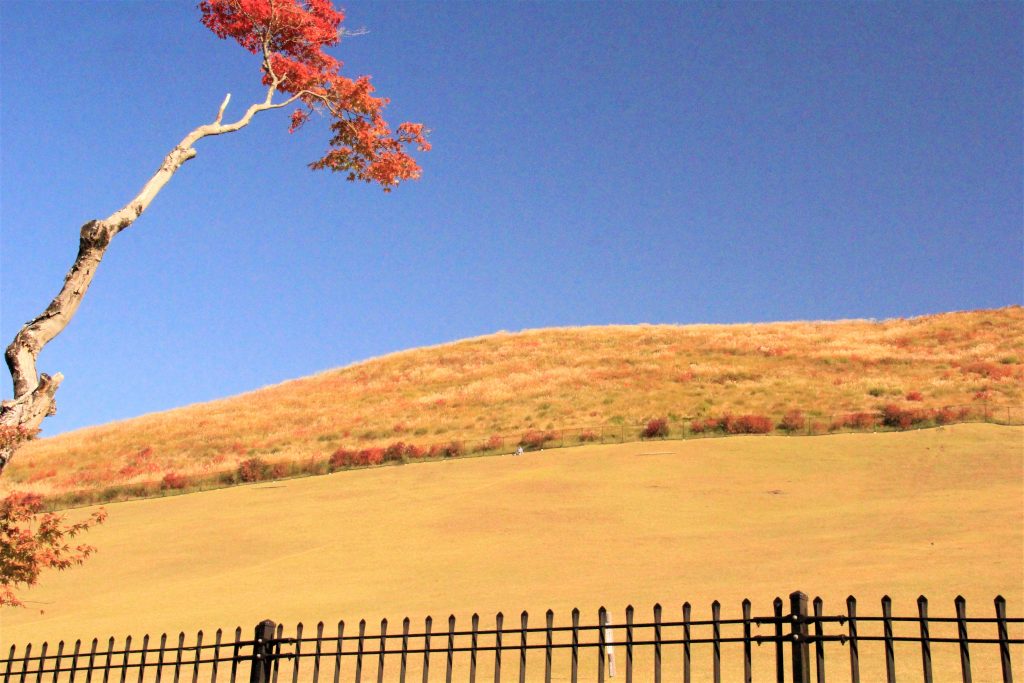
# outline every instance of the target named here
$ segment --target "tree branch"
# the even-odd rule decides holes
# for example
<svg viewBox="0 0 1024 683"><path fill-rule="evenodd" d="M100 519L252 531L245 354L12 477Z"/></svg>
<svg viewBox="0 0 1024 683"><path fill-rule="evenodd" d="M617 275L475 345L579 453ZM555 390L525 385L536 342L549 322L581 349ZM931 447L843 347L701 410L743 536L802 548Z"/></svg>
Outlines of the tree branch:
<svg viewBox="0 0 1024 683"><path fill-rule="evenodd" d="M219 109L214 123L219 124L227 107L231 97L231 93L227 93Z"/></svg>
<svg viewBox="0 0 1024 683"><path fill-rule="evenodd" d="M264 101L251 105L237 122L222 124L223 115L230 99L230 94L225 97L213 122L197 127L185 136L166 156L156 171L128 203L105 219L89 221L81 227L78 252L59 292L42 313L24 325L4 352L13 383L13 400L0 402L0 426L37 428L45 417L55 411L54 395L63 377L59 372L52 377L37 372L36 361L43 348L65 329L78 309L113 238L136 221L180 167L198 154L192 145L205 137L233 132L246 126L257 113L286 106L298 99L297 95L281 103L272 103L280 81L275 79L268 89ZM0 473L14 452L0 452Z"/></svg>

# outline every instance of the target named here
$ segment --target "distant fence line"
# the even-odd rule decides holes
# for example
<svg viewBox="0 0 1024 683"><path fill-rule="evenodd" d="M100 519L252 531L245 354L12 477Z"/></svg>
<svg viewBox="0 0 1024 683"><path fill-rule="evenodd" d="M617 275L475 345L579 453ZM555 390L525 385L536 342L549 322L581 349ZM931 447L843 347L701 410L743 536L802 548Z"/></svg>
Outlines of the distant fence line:
<svg viewBox="0 0 1024 683"><path fill-rule="evenodd" d="M1020 634L1024 619L1007 617L1005 599L994 598L995 617L968 619L965 599L955 598L955 617L930 617L927 598L919 597L916 616L893 616L890 597L881 598L881 616L858 615L857 599L850 596L842 613L825 615L822 600L798 592L790 593L788 613L781 598L775 598L770 615L752 617L751 600L742 601L740 618L722 619L720 602L711 603L711 619L695 619L689 602L671 615L656 604L650 621L641 621L632 607L626 607L624 621L612 620L605 607L598 610L596 623L581 623L579 609L572 610L570 622L555 624L554 613L548 609L540 626L532 626L525 610L510 626L498 612L493 628L481 628L478 615L472 615L469 628L457 629L454 615L437 631L431 617L425 618L422 630L413 631L408 617L401 622L401 632L390 631L386 618L373 633L363 619L354 628L340 620L335 633L327 633L321 621L312 635L299 624L286 636L283 627L268 620L257 624L250 639L238 627L232 635L217 630L211 643L201 630L187 645L184 632L170 645L166 633L157 640L99 641L34 645L14 646L0 663L4 683L45 680L49 682L102 681L248 681L254 683L341 681L438 681L510 681L595 680L601 683L611 678L661 682L664 675L673 680L728 680L773 680L777 683L810 683L813 671L817 683L825 683L826 661L833 680L894 682L917 670L916 680L933 683L934 671L949 676L956 672L965 683L980 675L987 681L1013 682L1012 652L1019 661L1024 640Z"/></svg>
<svg viewBox="0 0 1024 683"><path fill-rule="evenodd" d="M606 424L589 427L557 428L530 428L515 435L493 435L486 438L452 439L423 446L395 435L395 442L385 445L342 446L330 454L280 461L264 460L263 454L255 453L240 461L235 469L197 475L168 472L162 481L147 481L76 490L45 496L48 510L154 496L180 490L191 491L300 476L319 475L350 468L435 459L509 454L521 447L525 451L593 444L625 443L641 440L674 440L717 437L732 434L763 434L816 435L852 431L904 431L965 422L982 422L1005 425L1024 425L1024 408L979 404L925 408L902 407L894 412L880 411L839 412L826 415L800 414L802 422L793 422L792 414L770 417L759 415L720 415L716 417L657 418L636 424Z"/></svg>
<svg viewBox="0 0 1024 683"><path fill-rule="evenodd" d="M424 450L428 453L443 453L446 447L456 444L466 453L511 453L521 446L526 450L583 445L590 443L623 443L644 440L682 440L696 438L709 438L731 434L755 434L822 435L845 431L867 431L881 429L896 431L907 431L951 424L977 422L1005 425L1024 425L1024 407L990 406L986 403L954 405L931 409L905 409L904 415L910 413L910 424L885 424L886 411L847 411L821 415L803 414L803 426L787 429L782 426L787 415L763 416L772 427L765 431L754 431L741 424L732 432L727 425L708 425L730 417L736 420L746 416L739 414L700 417L690 416L665 420L666 431L658 434L645 434L657 418L629 424L608 424L559 428L529 428L519 433L471 439L453 439L431 443ZM699 431L693 428L695 424L701 425Z"/></svg>

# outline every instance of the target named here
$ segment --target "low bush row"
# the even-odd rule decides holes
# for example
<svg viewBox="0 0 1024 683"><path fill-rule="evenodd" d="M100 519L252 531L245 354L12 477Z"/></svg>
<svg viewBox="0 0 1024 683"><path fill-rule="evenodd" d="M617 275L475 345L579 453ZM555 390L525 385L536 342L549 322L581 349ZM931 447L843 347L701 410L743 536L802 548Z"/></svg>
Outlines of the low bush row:
<svg viewBox="0 0 1024 683"><path fill-rule="evenodd" d="M694 420L690 424L690 431L697 434L718 432L728 434L766 434L772 432L775 426L771 419L763 415L751 414L736 416L727 414L717 418L712 417Z"/></svg>
<svg viewBox="0 0 1024 683"><path fill-rule="evenodd" d="M360 449L338 448L328 458L318 457L286 462L269 462L257 456L242 460L234 469L214 474L189 475L174 471L166 472L160 480L108 486L104 488L73 491L50 497L47 502L49 506L93 504L229 485L280 479L293 476L324 474L344 469L421 460L456 458L471 453L490 453L507 452L513 446L520 446L525 450L539 450L555 441L557 445L603 441L602 430L587 429L577 432L561 432L553 430L529 430L518 438L493 435L469 449L460 441L451 441L426 447L401 441L385 446ZM709 416L685 421L677 420L679 427L674 429L667 417L647 419L637 435L645 439L721 434L768 434L773 432L819 434L844 430L907 429L963 422L975 414L966 406L932 409L894 403L884 406L880 412L855 412L834 416L830 422L809 419L798 409L787 411L778 422L765 415L754 414ZM131 461L132 470L150 468L151 453L144 449ZM616 426L612 440L623 441L630 432ZM917 402L917 397L909 393L905 398L907 403Z"/></svg>

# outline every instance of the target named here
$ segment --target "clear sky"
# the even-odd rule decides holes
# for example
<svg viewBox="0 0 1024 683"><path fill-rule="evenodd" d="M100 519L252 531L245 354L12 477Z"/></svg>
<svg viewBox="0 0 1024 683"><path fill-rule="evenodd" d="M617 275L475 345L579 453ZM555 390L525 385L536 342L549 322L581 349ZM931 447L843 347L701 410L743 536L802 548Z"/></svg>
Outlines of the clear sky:
<svg viewBox="0 0 1024 683"><path fill-rule="evenodd" d="M391 193L305 168L326 146L323 120L289 136L286 112L267 112L239 133L206 140L138 222L115 240L76 319L41 355L40 370L66 374L47 434L225 396L398 350L505 330L614 323L708 323L907 316L1022 303L1024 293L1022 93L1024 14L1023 3L406 2L347 2L348 27L369 29L336 49L349 75L372 74L379 93L391 98L390 121L422 121L432 130L433 152L422 156L423 179ZM206 30L191 2L4 2L0 2L0 221L2 225L2 344L54 296L75 254L79 225L122 207L186 131L212 120L225 93L234 95L227 119L261 96L257 58Z"/></svg>

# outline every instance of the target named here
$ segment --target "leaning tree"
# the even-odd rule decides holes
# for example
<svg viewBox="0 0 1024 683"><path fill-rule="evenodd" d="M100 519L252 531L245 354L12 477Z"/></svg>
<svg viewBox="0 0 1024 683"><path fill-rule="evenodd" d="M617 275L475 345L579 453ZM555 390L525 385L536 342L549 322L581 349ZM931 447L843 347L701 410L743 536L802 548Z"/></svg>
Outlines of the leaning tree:
<svg viewBox="0 0 1024 683"><path fill-rule="evenodd" d="M64 376L37 372L36 361L43 347L65 329L78 308L112 239L134 223L178 170L197 154L195 144L204 138L239 131L261 112L296 106L290 117L290 131L300 128L314 110L329 117L331 135L326 153L309 167L343 172L348 179L377 183L387 192L403 181L418 178L421 170L408 149L430 150L422 123L401 123L393 131L382 115L387 99L375 96L369 77L350 78L340 74L342 63L324 51L340 42L343 13L333 7L331 0L203 0L199 5L203 24L221 38L231 38L261 59L262 82L266 89L263 100L249 105L241 117L231 123L224 120L231 94L226 95L213 120L190 131L169 153L134 198L107 218L90 220L81 227L78 252L60 290L43 312L23 326L6 350L5 358L13 381L13 399L0 402L0 474L21 442L35 434L45 417L55 412L55 394Z"/></svg>

